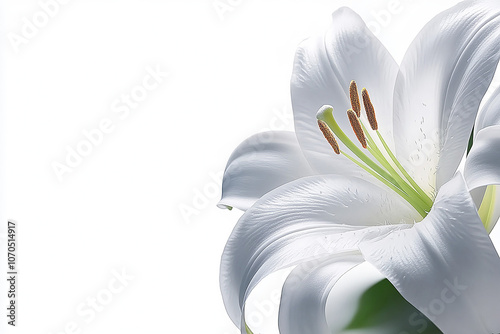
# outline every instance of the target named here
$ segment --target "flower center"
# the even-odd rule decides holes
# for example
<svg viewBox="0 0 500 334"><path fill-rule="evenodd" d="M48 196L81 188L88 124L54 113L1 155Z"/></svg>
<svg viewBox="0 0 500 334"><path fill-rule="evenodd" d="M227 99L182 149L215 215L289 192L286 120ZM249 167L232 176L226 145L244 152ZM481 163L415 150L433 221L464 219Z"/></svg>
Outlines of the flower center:
<svg viewBox="0 0 500 334"><path fill-rule="evenodd" d="M379 140L378 145L373 139L361 118L361 106L356 82L352 80L349 90L352 109L347 110L347 115L352 128L363 149L367 149L376 161L367 156L357 145L353 143L339 126L333 115L333 107L325 105L317 112L318 126L336 154L341 154L375 177L401 196L410 204L424 217L429 213L433 203L431 199L417 184L397 159L378 130L378 124L374 108L367 90L363 87L362 94L363 104L370 127L376 133ZM336 137L346 146L350 153L341 150L337 142Z"/></svg>

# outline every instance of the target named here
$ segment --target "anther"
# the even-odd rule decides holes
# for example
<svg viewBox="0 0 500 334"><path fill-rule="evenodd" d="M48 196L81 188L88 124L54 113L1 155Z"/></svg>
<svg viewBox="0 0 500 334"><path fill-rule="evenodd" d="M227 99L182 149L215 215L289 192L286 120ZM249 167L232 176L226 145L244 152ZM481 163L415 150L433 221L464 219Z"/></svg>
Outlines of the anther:
<svg viewBox="0 0 500 334"><path fill-rule="evenodd" d="M363 148L367 148L367 144L365 136L360 122L354 111L350 108L347 112L349 120L351 124L353 130L356 136L363 147Z"/></svg>
<svg viewBox="0 0 500 334"><path fill-rule="evenodd" d="M336 154L340 154L340 149L338 144L334 136L334 135L328 126L324 121L320 120L318 120L318 125L324 136L333 149Z"/></svg>
<svg viewBox="0 0 500 334"><path fill-rule="evenodd" d="M350 84L349 91L350 89L350 99L352 108L355 112L358 118L359 116L360 118L361 113L360 115L361 107L359 97L357 85L355 81L353 79Z"/></svg>
<svg viewBox="0 0 500 334"><path fill-rule="evenodd" d="M366 88L363 88L362 92L362 96L365 109L368 120L372 129L374 130L378 130L378 124L375 113L375 110L370 98L370 97Z"/></svg>

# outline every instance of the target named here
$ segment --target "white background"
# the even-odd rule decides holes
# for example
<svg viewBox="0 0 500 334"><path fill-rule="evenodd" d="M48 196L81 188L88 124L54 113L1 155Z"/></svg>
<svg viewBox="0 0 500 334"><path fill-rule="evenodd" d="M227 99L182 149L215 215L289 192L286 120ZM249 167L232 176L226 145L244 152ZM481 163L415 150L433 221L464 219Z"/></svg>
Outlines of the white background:
<svg viewBox="0 0 500 334"><path fill-rule="evenodd" d="M177 333L232 334L236 332L223 307L218 286L219 261L225 242L241 212L220 210L215 207L220 195L220 176L233 149L251 134L267 129L293 129L289 92L289 82L295 49L299 42L328 23L331 12L345 4L358 11L399 62L410 42L427 20L458 1L362 0L353 1L265 0L177 1L127 0L71 0L59 7L48 20L20 45L12 42L13 36L21 36L27 21L40 20L41 4L36 0L3 0L0 7L1 199L1 220L14 219L18 224L18 256L19 284L17 328L7 328L7 333ZM85 139L83 132L96 129L105 118L113 122L113 128L78 165L59 179L53 168L54 162L64 164L69 149L76 149ZM127 115L115 112L122 96L138 90L149 68L170 74ZM108 286L121 287L113 280L114 274L123 270L133 277L120 292L111 293ZM77 310L90 310L86 303L96 297L107 304L91 319ZM3 278L1 295L5 304L6 287ZM6 262L2 243L2 265ZM2 326L7 320L2 310ZM380 13L393 11L389 16Z"/></svg>

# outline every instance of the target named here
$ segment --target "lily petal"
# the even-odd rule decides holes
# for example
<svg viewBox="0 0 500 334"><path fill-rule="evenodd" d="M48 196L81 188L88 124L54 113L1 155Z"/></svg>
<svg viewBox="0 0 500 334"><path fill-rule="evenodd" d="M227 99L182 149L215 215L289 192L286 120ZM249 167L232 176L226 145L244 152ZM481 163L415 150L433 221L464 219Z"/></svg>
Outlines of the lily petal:
<svg viewBox="0 0 500 334"><path fill-rule="evenodd" d="M494 149L495 146L499 147L492 142L498 141L492 130L488 135L483 135L476 144L478 134L484 129L496 125L500 125L500 86L493 93L481 109L476 120L474 131L474 142L472 159L465 165L464 175L477 208L481 208L480 215L488 231L491 232L500 218L500 186L486 186L489 182L483 182L484 186L471 187L474 179L482 178L485 181L487 181L488 176L478 177L477 173L481 174L483 172L478 169L478 164L484 159L494 159L496 151ZM489 202L483 202L487 189L490 195ZM492 143L484 142L491 137ZM489 170L491 171L491 162L486 164L490 166ZM486 156L491 153L493 156Z"/></svg>
<svg viewBox="0 0 500 334"><path fill-rule="evenodd" d="M272 191L264 196L242 216L232 233L227 243L222 257L220 273L220 283L223 297L227 312L235 324L240 326L242 308L248 295L252 289L262 278L275 271L330 254L357 249L358 241L383 235L395 229L408 228L409 225L396 225L403 222L413 223L420 216L411 206L395 193L389 192L361 179L344 177L337 175L307 177L288 183Z"/></svg>
<svg viewBox="0 0 500 334"><path fill-rule="evenodd" d="M281 334L330 334L332 333L328 325L325 314L325 308L330 291L335 284L344 274L355 266L365 260L357 250L356 252L342 253L328 257L327 259L314 261L302 264L294 269L288 277L283 287L280 304L279 317L279 328Z"/></svg>
<svg viewBox="0 0 500 334"><path fill-rule="evenodd" d="M500 4L497 0L469 1L462 2L437 16L426 25L411 45L403 60L396 82L394 101L394 131L398 157L408 171L412 174L419 185L430 194L450 179L456 171L465 152L480 103L492 80L500 55Z"/></svg>
<svg viewBox="0 0 500 334"><path fill-rule="evenodd" d="M481 204L478 211L480 217L487 231L487 232L491 233L496 225L500 219L500 186L496 185L487 187Z"/></svg>
<svg viewBox="0 0 500 334"><path fill-rule="evenodd" d="M326 305L326 317L331 333L343 334L366 333L372 334L403 333L410 333L433 334L441 333L430 320L423 315L408 302L400 294L388 280L375 268L366 261L347 272L339 279L331 290Z"/></svg>
<svg viewBox="0 0 500 334"><path fill-rule="evenodd" d="M360 253L359 251L332 255L322 260L312 261L297 266L289 275L283 287L280 305L279 321L281 334L301 334L362 333L379 334L417 332L422 333L441 333L431 322L403 298L378 270L364 260Z"/></svg>
<svg viewBox="0 0 500 334"><path fill-rule="evenodd" d="M477 136L466 160L464 170L464 176L470 190L489 185L500 185L500 125L496 125L485 128L478 132Z"/></svg>
<svg viewBox="0 0 500 334"><path fill-rule="evenodd" d="M500 299L500 259L481 221L461 175L457 174L453 179L443 186L437 196L435 204L428 216L413 228L394 232L377 240L362 242L359 247L366 260L375 266L393 284L403 297L430 319L445 333L481 333L488 334L500 332L500 307L498 303Z"/></svg>
<svg viewBox="0 0 500 334"><path fill-rule="evenodd" d="M486 103L480 112L476 120L475 129L475 135L477 136L478 132L483 129L490 126L496 125L500 125L500 87L495 90L493 94L490 98Z"/></svg>
<svg viewBox="0 0 500 334"><path fill-rule="evenodd" d="M493 195L488 197L489 203L484 203L485 207L481 207L482 210L486 210L486 214L483 218L483 222L487 228L488 232L492 230L500 218L500 153L500 125L495 125L484 128L478 132L471 150L466 160L464 168L464 174L469 190L482 190L483 195L487 186L496 186L488 191Z"/></svg>
<svg viewBox="0 0 500 334"><path fill-rule="evenodd" d="M235 207L244 211L252 206L258 199L271 190L284 184L302 177L312 175L312 171L304 157L293 132L283 131L270 131L257 134L251 137L238 146L231 156L227 164L223 179L222 190L222 198L217 205L221 208Z"/></svg>
<svg viewBox="0 0 500 334"><path fill-rule="evenodd" d="M386 49L367 27L359 15L348 8L342 8L333 13L332 22L327 31L304 41L297 50L291 82L291 92L296 132L300 145L312 167L319 173L324 174L332 173L357 176L364 175L361 169L353 167L353 163L343 156L336 156L318 129L316 113L322 105L333 105L334 115L341 127L347 130L351 128L346 112L350 107L349 96L349 85L352 80L356 80L359 88L365 87L369 90L372 101L377 109L377 116L381 129L392 132L392 107L394 84L399 67ZM346 131L353 141L357 139L351 131ZM392 133L388 133L385 138L392 142Z"/></svg>

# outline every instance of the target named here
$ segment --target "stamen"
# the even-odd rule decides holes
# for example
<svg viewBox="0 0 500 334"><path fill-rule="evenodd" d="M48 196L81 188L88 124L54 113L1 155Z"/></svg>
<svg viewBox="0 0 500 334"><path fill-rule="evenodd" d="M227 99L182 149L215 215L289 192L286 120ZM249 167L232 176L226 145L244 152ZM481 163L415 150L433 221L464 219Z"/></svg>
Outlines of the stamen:
<svg viewBox="0 0 500 334"><path fill-rule="evenodd" d="M355 112L358 118L359 116L360 118L361 113L360 115L361 107L359 97L357 85L355 81L351 81L349 91L350 89L350 99L352 108Z"/></svg>
<svg viewBox="0 0 500 334"><path fill-rule="evenodd" d="M336 154L340 154L340 149L338 144L334 136L334 135L328 126L324 121L320 120L318 120L318 125L324 136L335 152Z"/></svg>
<svg viewBox="0 0 500 334"><path fill-rule="evenodd" d="M367 148L367 144L365 136L360 122L354 111L350 108L347 112L350 123L355 134L361 144L365 149Z"/></svg>
<svg viewBox="0 0 500 334"><path fill-rule="evenodd" d="M356 82L352 81L350 87L352 109L348 109L347 114L352 128L361 145L371 153L376 162L366 155L358 145L354 143L344 132L336 121L333 115L333 107L326 105L320 108L316 115L319 127L325 137L335 152L344 156L386 185L393 190L403 198L418 211L424 219L431 210L433 203L429 197L418 185L404 169L398 161L378 130L378 125L375 114L376 113L367 90L363 88L362 93L363 102L371 128L376 132L385 151L384 154L374 141L364 123L354 109L359 102L359 97L356 86ZM339 140L355 155L352 156L348 153L340 149L337 140ZM389 155L391 162L386 158L385 154Z"/></svg>
<svg viewBox="0 0 500 334"><path fill-rule="evenodd" d="M378 123L376 119L374 107L371 101L370 97L366 88L363 88L362 92L362 96L365 109L368 120L372 129L374 130L378 130Z"/></svg>

